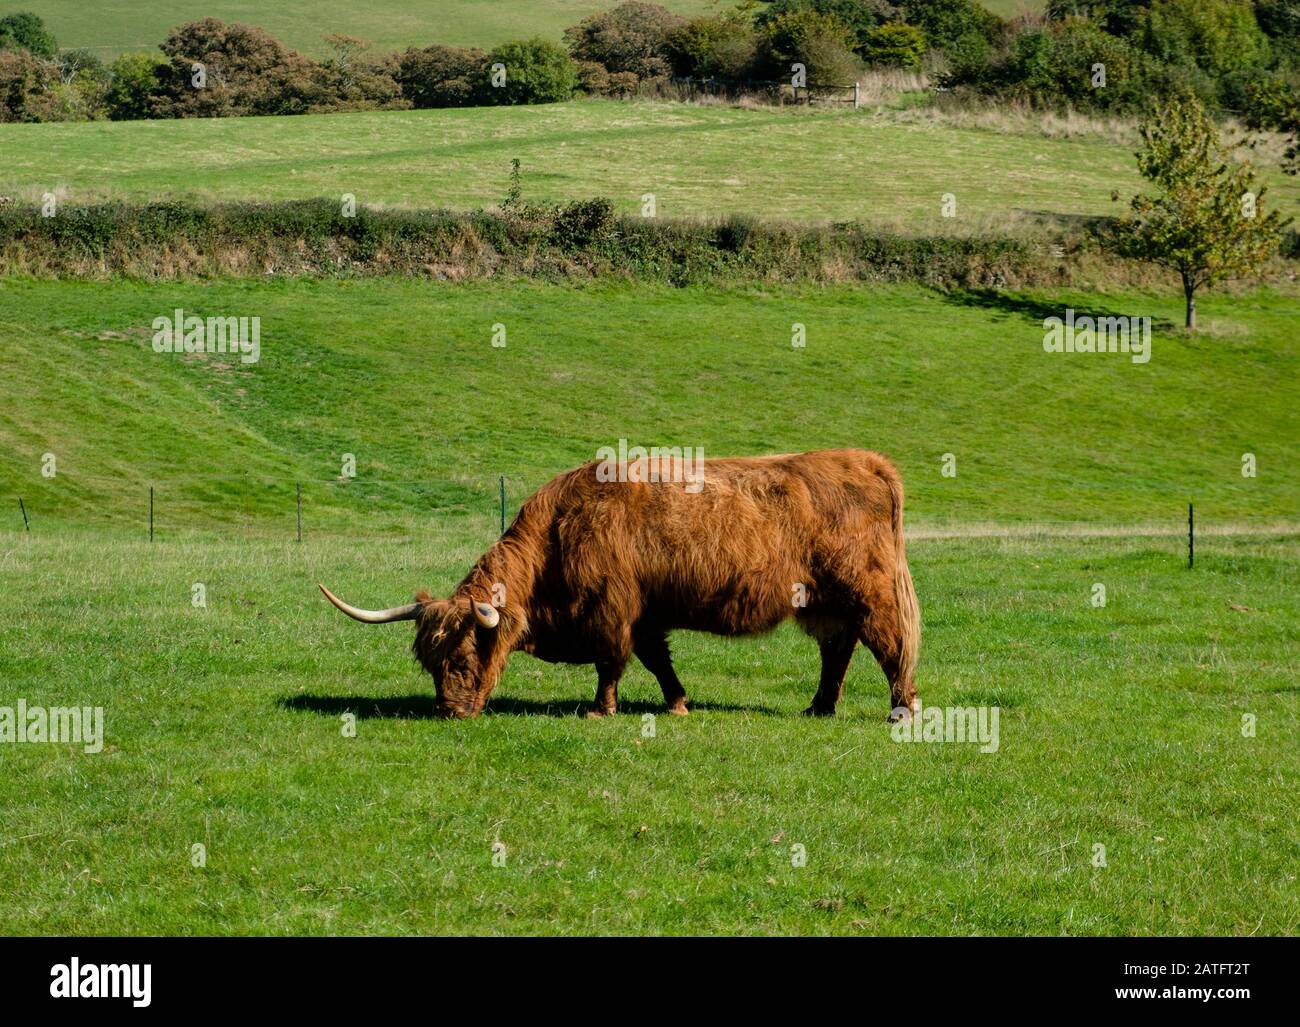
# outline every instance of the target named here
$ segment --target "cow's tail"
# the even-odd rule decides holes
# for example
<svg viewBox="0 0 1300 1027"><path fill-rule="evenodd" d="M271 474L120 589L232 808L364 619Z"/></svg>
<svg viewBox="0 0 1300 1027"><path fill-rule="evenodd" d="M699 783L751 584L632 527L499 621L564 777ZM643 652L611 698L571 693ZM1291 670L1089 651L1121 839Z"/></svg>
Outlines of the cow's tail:
<svg viewBox="0 0 1300 1027"><path fill-rule="evenodd" d="M896 471L887 475L893 503L892 528L896 554L894 583L896 603L900 620L900 645L899 672L895 695L890 698L897 704L902 703L915 711L917 704L914 677L918 659L921 629L919 605L906 558L903 525L904 495L901 480Z"/></svg>

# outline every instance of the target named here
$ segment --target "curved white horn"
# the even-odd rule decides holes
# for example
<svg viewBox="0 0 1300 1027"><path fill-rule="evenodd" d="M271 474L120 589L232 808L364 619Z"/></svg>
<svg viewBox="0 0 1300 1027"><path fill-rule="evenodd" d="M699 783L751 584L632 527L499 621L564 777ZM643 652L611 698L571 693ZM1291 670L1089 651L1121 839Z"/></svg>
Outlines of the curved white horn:
<svg viewBox="0 0 1300 1027"><path fill-rule="evenodd" d="M371 611L354 607L341 600L322 584L318 583L319 588L333 605L350 617L360 622L373 624L415 619L422 609L422 604L417 602L405 606L379 611Z"/></svg>
<svg viewBox="0 0 1300 1027"><path fill-rule="evenodd" d="M473 606L476 619L481 626L488 629L495 628L499 622L499 613L497 609L489 604L481 602L474 602Z"/></svg>

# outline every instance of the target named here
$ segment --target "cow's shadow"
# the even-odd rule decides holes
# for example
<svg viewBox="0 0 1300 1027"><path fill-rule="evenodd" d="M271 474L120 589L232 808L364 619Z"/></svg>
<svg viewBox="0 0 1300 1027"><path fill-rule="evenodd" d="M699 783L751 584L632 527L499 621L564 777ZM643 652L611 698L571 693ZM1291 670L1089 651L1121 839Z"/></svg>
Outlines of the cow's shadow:
<svg viewBox="0 0 1300 1027"><path fill-rule="evenodd" d="M359 719L437 719L433 695L414 694L403 696L340 696L300 695L279 700L277 705L286 710L311 712L334 716L350 713ZM484 711L486 715L570 717L583 714L592 707L590 700L561 700L545 701L499 696L490 699ZM762 705L740 705L702 701L690 701L690 709L698 711L743 713L771 716L778 715L778 711ZM620 699L619 714L640 715L647 713L667 715L663 703L631 699Z"/></svg>

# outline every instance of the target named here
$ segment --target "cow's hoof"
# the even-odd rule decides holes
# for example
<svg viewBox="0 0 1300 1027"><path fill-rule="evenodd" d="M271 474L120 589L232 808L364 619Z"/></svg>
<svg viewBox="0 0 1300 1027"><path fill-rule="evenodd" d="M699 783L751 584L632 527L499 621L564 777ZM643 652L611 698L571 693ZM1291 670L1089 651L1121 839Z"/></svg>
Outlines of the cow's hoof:
<svg viewBox="0 0 1300 1027"><path fill-rule="evenodd" d="M677 716L687 716L690 712L684 699L667 706L665 711L669 714Z"/></svg>
<svg viewBox="0 0 1300 1027"><path fill-rule="evenodd" d="M586 712L585 719L602 719L606 717L612 716L616 713L616 709L604 709L593 707Z"/></svg>
<svg viewBox="0 0 1300 1027"><path fill-rule="evenodd" d="M803 712L805 716L826 717L831 717L835 716L835 709L826 709L820 708L815 705L812 705Z"/></svg>

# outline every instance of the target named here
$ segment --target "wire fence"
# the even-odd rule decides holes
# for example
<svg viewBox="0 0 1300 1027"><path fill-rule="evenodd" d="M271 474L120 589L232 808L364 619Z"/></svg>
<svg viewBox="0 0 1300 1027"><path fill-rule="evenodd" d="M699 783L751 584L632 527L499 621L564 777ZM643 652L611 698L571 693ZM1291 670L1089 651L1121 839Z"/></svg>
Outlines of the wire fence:
<svg viewBox="0 0 1300 1027"><path fill-rule="evenodd" d="M468 521L486 544L505 531L523 501L542 483L506 475L473 474L451 479L400 479L261 477L239 475L178 478L148 484L111 477L68 476L64 485L12 497L11 518L0 518L0 530L43 536L101 530L154 541L189 540L208 534L279 541L323 537L359 540L405 535L432 523L464 527ZM1093 517L1071 518L1035 516L1029 509L1014 519L987 516L989 511L970 509L962 519L930 519L908 516L907 539L926 543L976 539L1041 538L1112 539L1159 538L1184 540L1188 568L1194 566L1199 539L1245 534L1276 537L1300 534L1300 524L1276 520L1203 518L1190 501L1184 506L1171 499L1156 517L1129 521ZM121 513L120 495L139 489L138 519ZM98 517L94 509L111 489L118 514ZM1080 487L1081 506L1098 509L1087 490ZM1005 509L1010 492L996 495ZM1114 494L1116 490L1099 487L1092 492Z"/></svg>

